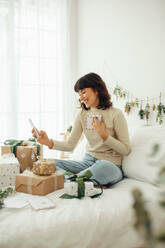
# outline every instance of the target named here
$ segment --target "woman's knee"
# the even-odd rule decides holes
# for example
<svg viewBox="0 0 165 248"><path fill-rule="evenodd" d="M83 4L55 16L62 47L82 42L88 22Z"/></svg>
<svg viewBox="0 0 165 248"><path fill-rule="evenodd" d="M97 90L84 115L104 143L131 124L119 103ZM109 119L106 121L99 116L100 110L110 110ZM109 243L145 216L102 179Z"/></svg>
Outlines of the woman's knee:
<svg viewBox="0 0 165 248"><path fill-rule="evenodd" d="M102 171L111 172L112 170L116 170L116 165L109 161L103 160L97 160L95 164L94 163L92 167L97 171Z"/></svg>
<svg viewBox="0 0 165 248"><path fill-rule="evenodd" d="M102 184L109 184L109 183L113 184L121 180L123 177L121 169L119 168L114 164L108 161L101 160L97 160L97 162L89 169L92 171L93 177L97 180Z"/></svg>

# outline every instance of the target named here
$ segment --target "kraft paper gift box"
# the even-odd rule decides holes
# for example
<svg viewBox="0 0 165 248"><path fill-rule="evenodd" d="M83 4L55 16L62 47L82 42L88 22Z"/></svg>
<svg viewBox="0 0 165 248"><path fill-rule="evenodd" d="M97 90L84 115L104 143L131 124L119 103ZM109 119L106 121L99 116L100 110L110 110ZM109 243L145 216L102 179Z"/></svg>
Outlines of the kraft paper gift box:
<svg viewBox="0 0 165 248"><path fill-rule="evenodd" d="M16 151L16 157L17 157L20 164L20 167L22 172L27 169L27 168L32 169L33 165L33 161L34 163L37 159L37 147L35 146L17 146Z"/></svg>
<svg viewBox="0 0 165 248"><path fill-rule="evenodd" d="M34 163L37 159L37 146L17 146L16 149L16 156L20 164L21 171L23 171L27 168L28 168L32 169L33 165L33 161ZM1 153L2 155L7 153L11 153L11 146L9 145L5 145L1 147Z"/></svg>
<svg viewBox="0 0 165 248"><path fill-rule="evenodd" d="M56 190L64 188L64 174L58 171L49 176L42 176L36 175L31 172L26 170L25 172L19 175L16 175L15 190L18 192L22 192L31 194L36 195L42 195L40 196L46 195Z"/></svg>
<svg viewBox="0 0 165 248"><path fill-rule="evenodd" d="M1 155L11 153L11 146L9 145L5 145L1 146Z"/></svg>
<svg viewBox="0 0 165 248"><path fill-rule="evenodd" d="M12 152L8 154L4 154L4 155L0 157L0 189L3 189L9 187L15 186L15 179L16 175L20 173L20 167L19 163L17 159Z"/></svg>

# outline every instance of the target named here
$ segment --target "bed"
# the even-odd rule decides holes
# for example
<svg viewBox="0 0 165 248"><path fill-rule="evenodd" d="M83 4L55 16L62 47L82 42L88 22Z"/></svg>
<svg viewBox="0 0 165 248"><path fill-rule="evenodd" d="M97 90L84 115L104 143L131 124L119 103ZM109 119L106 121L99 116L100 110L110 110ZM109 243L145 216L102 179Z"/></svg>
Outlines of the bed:
<svg viewBox="0 0 165 248"><path fill-rule="evenodd" d="M161 138L159 141L165 142L165 129L154 130L149 128L147 129L141 129L132 139L132 152L123 162L123 167L126 178L109 189L104 189L103 193L100 197L93 199L89 197L85 197L81 200L77 199L62 199L58 197L64 193L65 189L58 190L46 196L56 203L56 207L51 209L46 209L38 211L34 210L28 205L20 209L12 208L3 208L0 212L0 248L94 248L98 247L107 248L137 248L141 245L141 241L133 226L135 220L133 207L132 206L133 202L132 191L135 188L139 188L142 192L150 207L152 214L156 216L158 224L161 220L158 215L157 201L161 189L155 183L155 181L158 169L153 166L149 166L145 160L151 145L159 133ZM20 193L16 193L16 195L8 197L5 201L27 201L31 195ZM157 161L162 156L161 151ZM153 138L148 139L152 135ZM146 142L148 147L146 150ZM143 143L141 141L143 136Z"/></svg>
<svg viewBox="0 0 165 248"><path fill-rule="evenodd" d="M29 206L19 209L4 208L0 213L0 248L27 248L31 247L40 248L76 248L80 247L83 248L87 247L91 248L98 247L106 248L110 247L117 248L122 247L131 248L136 247L138 237L132 226L133 222L132 196L131 192L133 188L138 187L143 191L147 199L154 202L159 190L158 188L150 184L130 179L124 179L112 188L104 190L104 194L100 198L93 199L86 197L83 199L62 199L58 197L63 193L64 189L53 192L47 196L56 203L56 208L48 209L38 211L34 210ZM30 195L22 193L17 193L13 198L21 197L24 200L31 196Z"/></svg>

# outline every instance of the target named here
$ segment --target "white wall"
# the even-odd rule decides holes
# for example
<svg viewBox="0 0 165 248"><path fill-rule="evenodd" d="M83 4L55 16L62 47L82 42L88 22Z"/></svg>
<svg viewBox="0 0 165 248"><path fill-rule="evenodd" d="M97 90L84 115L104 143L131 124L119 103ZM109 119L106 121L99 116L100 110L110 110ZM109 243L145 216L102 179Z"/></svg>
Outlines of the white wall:
<svg viewBox="0 0 165 248"><path fill-rule="evenodd" d="M82 0L78 0L78 11L77 15L78 19L77 26L77 53L77 78L89 72L93 71L101 74L105 80L109 87L115 87L117 80L119 85L131 93L133 97L139 97L143 99L158 97L160 92L165 93L165 6L165 0ZM129 121L132 123L136 121L134 118L129 117ZM119 106L120 102L116 105Z"/></svg>

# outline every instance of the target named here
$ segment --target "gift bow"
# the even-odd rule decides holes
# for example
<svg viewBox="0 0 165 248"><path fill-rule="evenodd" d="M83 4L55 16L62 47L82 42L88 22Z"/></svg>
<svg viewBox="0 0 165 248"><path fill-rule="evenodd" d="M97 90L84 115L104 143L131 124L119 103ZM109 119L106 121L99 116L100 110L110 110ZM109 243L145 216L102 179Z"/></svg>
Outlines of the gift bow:
<svg viewBox="0 0 165 248"><path fill-rule="evenodd" d="M21 145L23 141L24 140L7 139L9 140L5 140L4 143L6 145L10 145L11 147L11 152L15 154L16 157L16 147ZM31 138L27 141L31 141L34 142L34 146L37 146L37 155L40 155L40 145L36 143L35 139Z"/></svg>
<svg viewBox="0 0 165 248"><path fill-rule="evenodd" d="M99 196L103 193L103 189L101 185L97 180L93 179L91 179L92 173L90 170L87 170L83 175L79 176L76 175L70 172L65 172L64 176L65 175L71 176L67 178L69 179L69 180L73 182L73 181L78 183L78 196L68 195L70 194L64 194L60 196L60 198L69 199L76 198L80 199L85 196L85 181L88 181L97 183L98 186L100 186L101 192L96 194L92 196L89 197L94 198L95 198Z"/></svg>

